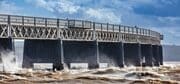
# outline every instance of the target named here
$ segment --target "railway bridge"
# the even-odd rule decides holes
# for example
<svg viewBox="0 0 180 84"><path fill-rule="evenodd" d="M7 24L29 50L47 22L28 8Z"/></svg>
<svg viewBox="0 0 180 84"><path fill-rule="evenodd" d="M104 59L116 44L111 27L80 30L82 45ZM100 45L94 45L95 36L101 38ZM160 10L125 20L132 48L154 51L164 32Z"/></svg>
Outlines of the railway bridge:
<svg viewBox="0 0 180 84"><path fill-rule="evenodd" d="M133 27L121 25L105 23L100 23L88 21L80 20L66 19L62 19L38 17L25 16L11 15L0 14L0 52L7 51L15 51L14 46L14 39L24 39L23 60L23 68L32 68L35 63L52 63L54 68L59 69L63 69L66 64L69 68L74 63L87 63L89 68L96 68L101 67L103 63L111 67L111 65L120 67L133 65L136 66L158 66L163 64L163 58L162 51L161 40L163 40L163 35L155 31L147 29L140 28L136 26Z"/></svg>

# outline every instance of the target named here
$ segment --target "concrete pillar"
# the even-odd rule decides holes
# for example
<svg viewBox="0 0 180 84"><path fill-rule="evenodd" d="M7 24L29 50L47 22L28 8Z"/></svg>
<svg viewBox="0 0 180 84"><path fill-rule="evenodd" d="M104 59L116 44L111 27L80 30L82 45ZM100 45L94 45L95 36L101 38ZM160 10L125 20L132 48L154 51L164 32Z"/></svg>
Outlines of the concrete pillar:
<svg viewBox="0 0 180 84"><path fill-rule="evenodd" d="M24 43L23 64L22 66L25 68L31 68L33 67L33 63L53 63L53 69L57 68L55 69L59 70L64 68L63 67L61 55L61 45L60 40L28 40L30 39L26 40L25 39Z"/></svg>
<svg viewBox="0 0 180 84"><path fill-rule="evenodd" d="M96 48L95 51L96 49L95 53L97 61L97 65L93 67L93 65L90 66L90 68L99 68L100 59L99 58L99 44L97 40L95 41L96 45L95 44Z"/></svg>
<svg viewBox="0 0 180 84"><path fill-rule="evenodd" d="M152 49L152 45L150 44L141 44L141 51L142 57L141 58L143 66L152 66L152 58L153 54Z"/></svg>
<svg viewBox="0 0 180 84"><path fill-rule="evenodd" d="M116 43L110 42L99 42L99 51L100 63L108 63L108 65L113 66L123 67L124 63L123 65L124 50L123 47L123 43L117 42Z"/></svg>
<svg viewBox="0 0 180 84"><path fill-rule="evenodd" d="M122 62L121 61L122 65L121 67L124 67L125 64L124 59L124 43L122 42L120 42L121 50Z"/></svg>
<svg viewBox="0 0 180 84"><path fill-rule="evenodd" d="M94 41L63 41L64 53L64 61L68 66L69 68L70 66L70 64L73 63L88 63L88 68L92 69L93 68L98 68L99 64L97 63L99 62L97 54L98 52L97 47L97 43Z"/></svg>
<svg viewBox="0 0 180 84"><path fill-rule="evenodd" d="M133 65L134 66L140 66L141 64L141 45L137 43L125 43L124 46L124 59L125 65L129 66Z"/></svg>
<svg viewBox="0 0 180 84"><path fill-rule="evenodd" d="M152 45L153 53L153 59L152 57L153 61L153 65L155 66L159 66L160 59L159 54L159 46L157 45Z"/></svg>
<svg viewBox="0 0 180 84"><path fill-rule="evenodd" d="M163 65L163 52L162 45L159 45L159 51L160 61L160 65Z"/></svg>

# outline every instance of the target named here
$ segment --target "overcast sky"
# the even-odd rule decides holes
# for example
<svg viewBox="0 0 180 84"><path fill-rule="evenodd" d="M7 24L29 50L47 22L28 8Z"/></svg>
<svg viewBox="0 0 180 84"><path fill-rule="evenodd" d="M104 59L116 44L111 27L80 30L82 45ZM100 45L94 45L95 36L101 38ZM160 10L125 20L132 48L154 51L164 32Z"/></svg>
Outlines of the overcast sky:
<svg viewBox="0 0 180 84"><path fill-rule="evenodd" d="M180 45L180 0L0 0L0 13L3 14L14 14L19 15L38 16L47 17L68 18L88 20L99 22L122 24L127 25L143 27L161 32L164 36L164 40L161 42L164 44L171 44Z"/></svg>

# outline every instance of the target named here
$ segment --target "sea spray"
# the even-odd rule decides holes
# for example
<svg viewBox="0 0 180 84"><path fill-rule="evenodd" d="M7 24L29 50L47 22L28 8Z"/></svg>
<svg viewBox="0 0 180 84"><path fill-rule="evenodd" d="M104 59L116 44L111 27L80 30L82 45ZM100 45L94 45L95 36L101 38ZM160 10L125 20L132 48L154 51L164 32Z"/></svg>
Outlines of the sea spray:
<svg viewBox="0 0 180 84"><path fill-rule="evenodd" d="M6 51L4 51L0 53L1 54L1 58L3 66L3 71L5 72L14 73L19 72L17 71L21 69L18 65L17 61L16 60L16 55L15 57L14 52Z"/></svg>

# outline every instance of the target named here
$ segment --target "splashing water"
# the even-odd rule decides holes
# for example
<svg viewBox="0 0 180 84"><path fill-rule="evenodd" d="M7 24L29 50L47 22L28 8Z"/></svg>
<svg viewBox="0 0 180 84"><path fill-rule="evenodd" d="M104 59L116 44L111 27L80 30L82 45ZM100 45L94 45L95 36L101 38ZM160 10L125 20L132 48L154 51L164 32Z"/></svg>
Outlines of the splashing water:
<svg viewBox="0 0 180 84"><path fill-rule="evenodd" d="M18 70L22 69L19 67L17 62L16 61L16 55L15 57L14 52L9 52L3 51L2 53L1 51L1 56L3 67L3 71L5 72L14 73L18 72Z"/></svg>
<svg viewBox="0 0 180 84"><path fill-rule="evenodd" d="M180 67L176 67L176 68L162 66L160 67L140 67L130 66L122 68L114 67L110 67L99 69L91 69L93 70L86 69L74 70L68 69L67 65L64 65L64 69L65 70L52 72L53 71L38 71L31 69L23 69L18 66L18 62L16 61L16 57L13 52L2 52L0 53L3 65L4 70L3 74L1 71L0 76L0 83L5 83L7 82L12 83L17 83L17 84L21 82L24 83L33 83L37 84L42 83L53 84L55 83L72 84L76 83L77 84L80 82L82 84L105 84L103 83L110 84L120 84L118 83L127 84L135 84L133 83L140 84L145 84L149 83L158 84L165 84L163 83L170 84L179 84L180 78ZM6 74L9 73L11 74Z"/></svg>
<svg viewBox="0 0 180 84"><path fill-rule="evenodd" d="M158 84L180 84L177 82L179 80L180 77L174 76L174 74L179 74L180 72L180 68L178 69L172 69L168 67L157 67L153 69L150 67L143 67L143 71L139 69L141 67L132 67L122 68L114 67L110 67L108 68L98 69L94 69L90 70L88 69L82 70L84 69L71 70L71 69L59 71L51 72L53 71L35 70L30 70L22 69L26 71L24 72L21 71L16 73L11 74L1 73L0 77L3 79L2 82L2 83L6 82L13 83L11 82L19 84L20 83L24 83L43 84L45 83L50 84L58 83L67 84L111 84L151 84L149 83ZM0 82L1 84L1 80L0 78ZM173 80L178 80L176 81Z"/></svg>

